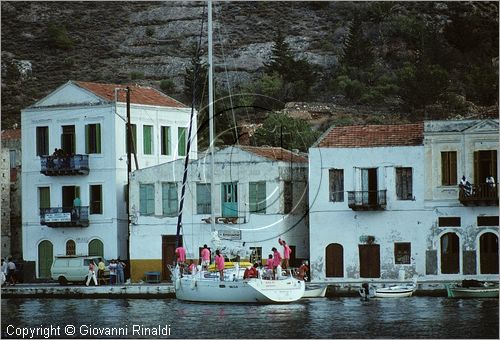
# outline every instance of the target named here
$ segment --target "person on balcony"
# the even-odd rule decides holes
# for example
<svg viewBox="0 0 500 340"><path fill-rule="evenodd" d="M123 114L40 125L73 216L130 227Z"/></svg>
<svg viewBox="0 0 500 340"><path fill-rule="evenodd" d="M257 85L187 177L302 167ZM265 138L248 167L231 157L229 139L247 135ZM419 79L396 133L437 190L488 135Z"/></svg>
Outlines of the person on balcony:
<svg viewBox="0 0 500 340"><path fill-rule="evenodd" d="M78 221L79 217L80 219L80 215L81 201L79 197L75 197L73 201L73 209L74 215Z"/></svg>
<svg viewBox="0 0 500 340"><path fill-rule="evenodd" d="M496 185L494 177L490 174L490 175L486 177L486 183L488 188L491 189L495 188Z"/></svg>
<svg viewBox="0 0 500 340"><path fill-rule="evenodd" d="M472 193L472 186L468 180L466 179L465 175L464 175L461 180L459 186L460 189L464 191L465 196L470 196Z"/></svg>

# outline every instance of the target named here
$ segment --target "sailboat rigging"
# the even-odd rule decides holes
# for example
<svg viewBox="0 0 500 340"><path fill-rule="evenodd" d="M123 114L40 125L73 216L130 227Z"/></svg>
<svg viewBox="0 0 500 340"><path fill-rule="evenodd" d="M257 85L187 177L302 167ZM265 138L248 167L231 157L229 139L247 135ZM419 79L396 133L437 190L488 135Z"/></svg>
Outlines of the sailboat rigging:
<svg viewBox="0 0 500 340"><path fill-rule="evenodd" d="M244 278L244 268L240 268L240 263L236 262L233 267L224 270L224 276L227 280L222 280L218 273L203 269L198 272L182 273L179 267L168 266L173 275L176 297L181 300L201 302L259 303L287 303L296 301L303 297L305 289L305 282L291 275L283 277L280 272L278 275L279 279L264 279L262 270L257 277ZM216 238L215 228L214 197L215 190L214 179L215 170L214 155L214 144L213 83L212 18L212 1L208 0L208 58L209 92L208 98L209 102L209 140L211 169L210 173L211 195L211 216L210 220L212 240ZM180 233L182 226L182 211L187 178L189 150L185 159L181 199L177 228L176 248L179 244ZM189 137L191 133L194 110L192 108ZM188 141L188 151L190 145Z"/></svg>

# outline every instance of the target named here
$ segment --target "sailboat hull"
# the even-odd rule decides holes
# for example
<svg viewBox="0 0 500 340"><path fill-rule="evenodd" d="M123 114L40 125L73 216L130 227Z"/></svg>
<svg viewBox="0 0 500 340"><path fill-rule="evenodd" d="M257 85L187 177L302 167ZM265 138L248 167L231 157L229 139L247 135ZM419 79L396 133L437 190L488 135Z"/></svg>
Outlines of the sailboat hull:
<svg viewBox="0 0 500 340"><path fill-rule="evenodd" d="M184 277L177 280L176 285L176 297L180 300L198 302L227 303L287 303L299 300L303 295L305 287L304 282L296 279L290 278L282 280L266 280L256 279L232 281L206 280L202 279L198 280L192 277Z"/></svg>

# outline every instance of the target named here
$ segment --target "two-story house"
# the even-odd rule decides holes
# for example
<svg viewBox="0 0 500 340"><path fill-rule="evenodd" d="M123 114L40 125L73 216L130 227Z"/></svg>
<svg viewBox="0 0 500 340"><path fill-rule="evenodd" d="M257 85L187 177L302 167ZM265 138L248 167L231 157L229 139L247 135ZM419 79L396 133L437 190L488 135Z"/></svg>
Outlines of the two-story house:
<svg viewBox="0 0 500 340"><path fill-rule="evenodd" d="M432 121L425 122L424 135L425 159L425 207L432 212L431 230L426 243L426 266L425 275L430 278L436 277L453 280L465 278L477 278L485 280L498 280L498 230L499 226L497 157L499 144L498 120ZM460 189L458 184L464 176L468 183ZM486 179L491 176L492 183L487 183Z"/></svg>
<svg viewBox="0 0 500 340"><path fill-rule="evenodd" d="M402 277L412 277L414 273L424 271L424 253L424 240L423 231L425 224L422 218L424 202L423 184L424 178L423 155L423 124L407 124L403 125L376 125L331 127L309 150L310 259L311 275L313 281L348 282L360 282L370 279L393 280Z"/></svg>
<svg viewBox="0 0 500 340"><path fill-rule="evenodd" d="M49 278L53 255L80 254L102 255L106 258L127 258L129 237L127 207L128 184L126 129L127 113L126 86L75 81L68 81L47 96L21 112L22 126L22 179L23 183L22 200L23 255L25 260L36 263L36 278ZM131 159L133 168L147 167L185 157L186 152L187 134L190 118L190 108L153 88L130 85L130 106L132 149L136 156ZM196 140L194 136L190 157L196 158ZM192 122L196 127L196 119Z"/></svg>
<svg viewBox="0 0 500 340"><path fill-rule="evenodd" d="M181 237L189 260L198 261L204 243L213 250L221 248L227 257L238 256L253 261L266 261L273 247L283 251L277 240L281 237L292 247L291 263L296 265L309 254L307 203L307 157L281 148L269 147L231 146L215 151L214 156L214 176L211 175L211 154L200 154L200 158L189 163L182 217ZM130 242L131 252L131 275L133 282L142 279L147 271L161 272L162 279L169 279L168 264L173 264L184 165L183 161L178 160L132 172L131 180L131 200L132 218ZM212 208L214 217L212 226ZM214 192L212 196L212 182Z"/></svg>

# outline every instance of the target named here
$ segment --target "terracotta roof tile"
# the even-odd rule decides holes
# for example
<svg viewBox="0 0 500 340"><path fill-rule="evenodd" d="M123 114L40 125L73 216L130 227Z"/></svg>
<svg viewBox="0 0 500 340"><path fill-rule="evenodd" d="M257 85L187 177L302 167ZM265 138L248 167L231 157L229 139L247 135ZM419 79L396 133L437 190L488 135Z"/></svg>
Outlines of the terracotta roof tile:
<svg viewBox="0 0 500 340"><path fill-rule="evenodd" d="M129 85L108 84L94 83L90 82L74 81L75 84L107 100L114 101L115 99L115 88L125 89L128 85L131 89L131 102L135 104L151 105L171 107L187 107L184 104L168 96L157 90L150 87L146 87L135 85ZM118 91L118 102L126 102L126 91Z"/></svg>
<svg viewBox="0 0 500 340"><path fill-rule="evenodd" d="M300 163L307 163L308 159L306 155L294 153L288 150L284 149L280 147L271 147L263 146L259 147L249 146L244 146L240 145L239 148L245 151L250 152L262 157L270 159L274 161L280 161L291 162L289 161Z"/></svg>
<svg viewBox="0 0 500 340"><path fill-rule="evenodd" d="M423 145L423 123L418 123L414 124L388 125L365 125L347 126L333 127L317 142L317 147L372 147L397 146L402 146Z"/></svg>
<svg viewBox="0 0 500 340"><path fill-rule="evenodd" d="M9 130L3 130L1 133L1 139L4 140L16 140L21 139L21 129L13 129Z"/></svg>

